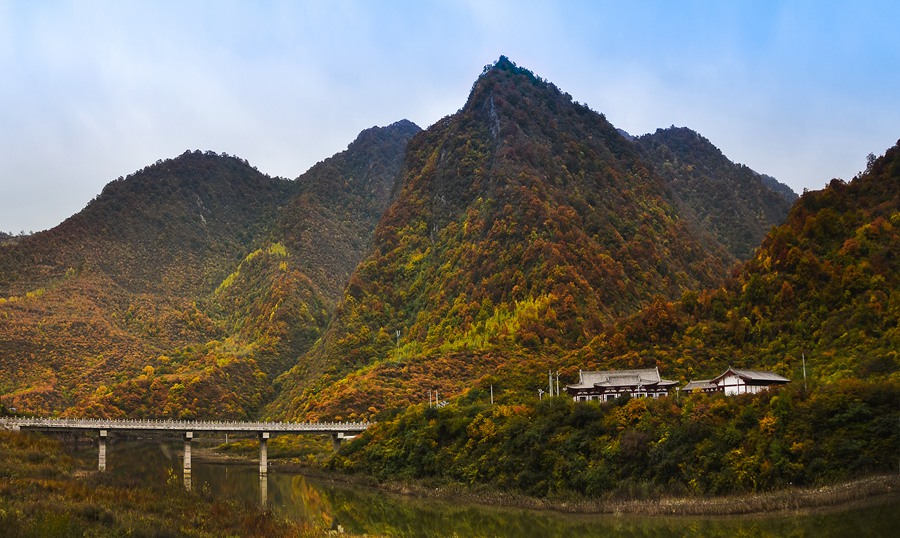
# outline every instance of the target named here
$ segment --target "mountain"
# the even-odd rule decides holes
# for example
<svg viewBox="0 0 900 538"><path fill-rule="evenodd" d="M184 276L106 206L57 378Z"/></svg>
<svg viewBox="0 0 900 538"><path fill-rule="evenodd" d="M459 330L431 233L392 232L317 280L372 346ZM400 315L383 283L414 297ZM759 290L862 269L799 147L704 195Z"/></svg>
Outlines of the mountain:
<svg viewBox="0 0 900 538"><path fill-rule="evenodd" d="M824 190L805 192L791 210L786 221L769 232L751 259L744 263L722 287L690 294L678 302L656 301L637 315L619 322L571 359L571 364L622 368L634 365L665 365L669 377L685 379L710 378L729 366L771 369L798 382L806 376L809 382L822 384L855 379L897 381L900 370L900 166L900 142L849 183L834 179Z"/></svg>
<svg viewBox="0 0 900 538"><path fill-rule="evenodd" d="M339 297L353 270L370 248L375 225L396 195L405 148L409 139L422 129L406 120L384 127L373 127L362 132L346 150L317 164L296 179L298 193L280 209L267 232L261 235L260 247L243 260L238 268L221 283L209 303L216 318L222 320L233 338L254 343L256 354L264 371L273 378L296 363L297 359L318 339L333 313Z"/></svg>
<svg viewBox="0 0 900 538"><path fill-rule="evenodd" d="M787 194L751 169L731 163L710 143L692 131L672 129L634 138L531 72L502 57L479 76L463 109L423 131L409 121L364 130L347 148L291 181L265 176L238 157L194 151L155 164L111 183L82 211L50 231L4 239L0 246L0 400L28 411L99 416L226 417L367 417L426 398L429 390L454 395L476 383L512 393L538 390L547 367L603 341L610 327L651 307L720 287L739 258L749 257L756 239L779 220Z"/></svg>
<svg viewBox="0 0 900 538"><path fill-rule="evenodd" d="M350 275L370 248L375 226L396 196L407 143L421 129L412 122L403 120L386 127L374 127L363 131L346 150L316 165L297 179L301 191L279 214L272 229L271 236L276 237L297 254L303 271L321 289L331 303L336 303Z"/></svg>
<svg viewBox="0 0 900 538"><path fill-rule="evenodd" d="M253 238L294 190L293 183L263 175L238 158L188 151L178 158L161 161L127 177L110 183L85 209L51 230L32 235L0 248L0 361L0 391L20 408L38 412L58 411L96 395L103 397L116 382L135 378L170 350L216 339L222 333L194 302L228 274L228 268L245 254Z"/></svg>
<svg viewBox="0 0 900 538"><path fill-rule="evenodd" d="M696 220L701 228L705 229L737 259L746 260L772 227L783 222L797 197L789 187L768 176L762 176L746 166L733 163L708 140L690 129L671 127L635 139L658 175L664 179L675 195L681 213Z"/></svg>
<svg viewBox="0 0 900 538"><path fill-rule="evenodd" d="M291 182L271 178L260 173L238 158L198 152L187 152L176 159L162 160L128 177L111 182L80 212L53 229L26 237L11 247L4 249L0 258L0 294L11 295L60 281L70 271L97 271L112 276L118 285L134 293L180 294L190 290L211 288L227 274L215 260L226 259L237 261L254 236L272 218L279 204L291 197L294 186Z"/></svg>
<svg viewBox="0 0 900 538"><path fill-rule="evenodd" d="M318 336L333 311L337 285L318 277L325 273L341 278L367 250L374 223L394 192L406 140L419 129L407 121L385 128L367 130L344 152L317 165L293 182L263 175L239 158L191 151L175 159L162 161L109 184L84 210L53 229L0 246L0 394L6 402L31 412L61 412L92 416L249 417L272 395L271 379L290 365ZM303 235L290 225L299 223L319 233Z"/></svg>
<svg viewBox="0 0 900 538"><path fill-rule="evenodd" d="M782 196L792 205L799 197L790 187L780 182L775 178L765 174L760 174L760 177L764 185L765 185Z"/></svg>
<svg viewBox="0 0 900 538"><path fill-rule="evenodd" d="M516 377L533 368L525 365L584 346L609 322L637 311L655 296L674 299L688 291L718 285L734 257L680 214L665 182L645 161L639 147L622 136L603 116L576 102L549 83L502 57L479 77L464 107L414 138L409 144L400 194L376 228L372 252L356 269L326 333L305 358L278 382L281 392L267 412L271 417L325 416L358 417L423 399L425 389L440 386L449 393L503 367L520 370Z"/></svg>
<svg viewBox="0 0 900 538"><path fill-rule="evenodd" d="M866 171L848 183L835 179L822 191L803 193L784 222L769 232L758 249L722 285L706 291L685 293L677 302L658 297L640 311L611 325L584 348L556 359L563 384L579 380L579 369L658 368L669 379L710 379L729 366L772 370L793 379L788 385L754 394L733 395L683 392L659 399L625 397L603 402L576 402L567 396L538 398L534 392L493 396L507 381L508 375L495 375L470 384L446 405L418 403L388 414L329 460L327 466L345 473L361 473L380 481L413 480L453 487L470 487L558 499L588 499L620 503L622 499L691 496L759 495L774 490L797 492L796 487L825 489L865 477L892 476L896 473L900 392L900 141L881 158L872 158Z"/></svg>

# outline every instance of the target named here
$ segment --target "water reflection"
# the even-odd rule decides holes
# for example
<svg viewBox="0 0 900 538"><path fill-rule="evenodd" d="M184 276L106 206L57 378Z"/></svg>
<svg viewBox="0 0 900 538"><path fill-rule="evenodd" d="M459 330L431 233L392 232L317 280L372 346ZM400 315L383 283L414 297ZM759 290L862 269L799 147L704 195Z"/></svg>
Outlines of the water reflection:
<svg viewBox="0 0 900 538"><path fill-rule="evenodd" d="M262 474L262 472L259 476L259 493L260 505L263 509L267 506L268 488L268 481L267 474Z"/></svg>
<svg viewBox="0 0 900 538"><path fill-rule="evenodd" d="M602 516L578 516L520 510L461 507L443 503L433 506L418 502L376 502L384 496L370 495L365 499L336 503L335 517L354 533L433 537L459 536L478 537L492 537L499 536L565 538L573 536L635 537L678 537L682 536L715 537L753 536L762 537L800 536L833 537L860 536L859 528L866 528L865 536L891 536L898 521L896 506L821 516L793 516L738 518L653 518Z"/></svg>
<svg viewBox="0 0 900 538"><path fill-rule="evenodd" d="M244 465L204 463L195 453L190 475L194 488L215 496L225 496L270 507L280 514L325 529L343 529L347 534L428 537L547 537L596 536L637 538L691 536L710 538L745 536L771 537L792 536L800 537L891 536L900 525L900 503L895 501L884 505L850 509L824 514L789 514L785 515L723 518L643 518L635 516L581 516L516 509L487 507L408 497L399 497L363 488L351 488L323 482L296 474L269 471L268 475L260 475L258 466L251 460ZM108 472L123 473L143 482L154 481L161 483L181 471L181 454L177 443L138 443L132 446L113 445L108 451ZM87 458L96 466L96 452Z"/></svg>

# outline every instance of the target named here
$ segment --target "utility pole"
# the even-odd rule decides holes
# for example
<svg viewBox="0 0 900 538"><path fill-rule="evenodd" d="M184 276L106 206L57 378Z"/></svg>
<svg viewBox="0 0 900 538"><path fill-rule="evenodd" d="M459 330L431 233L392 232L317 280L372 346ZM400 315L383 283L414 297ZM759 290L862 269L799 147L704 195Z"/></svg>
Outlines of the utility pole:
<svg viewBox="0 0 900 538"><path fill-rule="evenodd" d="M556 376L556 396L559 396L560 394L559 379L559 372L557 369Z"/></svg>
<svg viewBox="0 0 900 538"><path fill-rule="evenodd" d="M804 384L804 389L805 393L808 389L807 382L806 368L805 359L805 353L803 352L801 353L802 357L803 374Z"/></svg>
<svg viewBox="0 0 900 538"><path fill-rule="evenodd" d="M490 401L492 406L494 403L493 391L493 387L494 386L490 385Z"/></svg>
<svg viewBox="0 0 900 538"><path fill-rule="evenodd" d="M552 370L548 370L548 384L549 394L552 398L553 394L553 377Z"/></svg>

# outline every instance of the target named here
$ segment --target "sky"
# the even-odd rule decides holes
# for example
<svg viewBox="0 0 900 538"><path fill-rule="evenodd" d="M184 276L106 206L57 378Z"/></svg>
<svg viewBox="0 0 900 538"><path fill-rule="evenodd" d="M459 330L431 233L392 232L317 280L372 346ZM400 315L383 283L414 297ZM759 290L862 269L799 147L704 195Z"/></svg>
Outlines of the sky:
<svg viewBox="0 0 900 538"><path fill-rule="evenodd" d="M880 155L900 139L900 1L730 1L478 0L112 1L0 0L0 231L16 233L50 229L82 209L110 181L194 148L239 156L269 175L295 178L317 162L345 149L363 129L408 119L425 128L461 108L482 69L504 55L601 113L617 127L637 135L674 125L699 131L732 160L779 179L797 191L821 189L834 177L850 180L865 167L868 153Z"/></svg>

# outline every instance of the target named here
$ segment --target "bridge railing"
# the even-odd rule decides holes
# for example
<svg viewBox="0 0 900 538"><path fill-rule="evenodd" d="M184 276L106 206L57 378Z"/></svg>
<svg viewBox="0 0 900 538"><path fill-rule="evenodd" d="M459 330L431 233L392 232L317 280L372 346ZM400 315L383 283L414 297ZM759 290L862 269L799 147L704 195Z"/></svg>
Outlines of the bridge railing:
<svg viewBox="0 0 900 538"><path fill-rule="evenodd" d="M148 430L166 431L171 430L196 431L233 431L304 432L362 432L372 424L367 422L287 422L195 421L160 419L73 419L0 417L0 424L23 427L64 429Z"/></svg>

